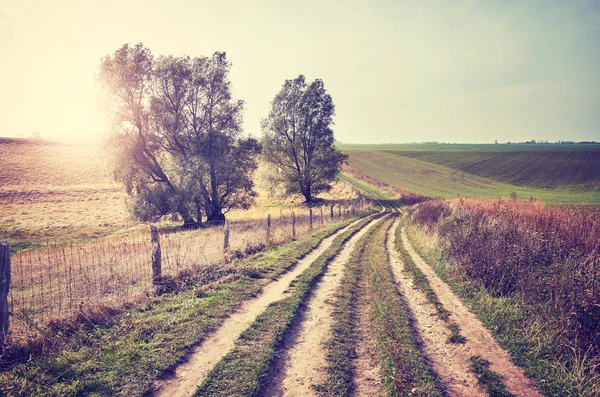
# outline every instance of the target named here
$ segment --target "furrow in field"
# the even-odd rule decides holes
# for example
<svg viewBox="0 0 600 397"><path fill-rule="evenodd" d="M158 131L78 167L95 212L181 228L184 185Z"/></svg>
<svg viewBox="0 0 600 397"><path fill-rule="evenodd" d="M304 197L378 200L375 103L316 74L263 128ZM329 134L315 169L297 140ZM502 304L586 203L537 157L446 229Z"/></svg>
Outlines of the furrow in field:
<svg viewBox="0 0 600 397"><path fill-rule="evenodd" d="M313 250L296 264L293 269L284 274L277 280L270 283L264 287L262 293L257 297L247 301L219 327L216 331L193 350L186 362L178 366L172 376L156 383L155 396L189 396L193 395L197 387L204 379L209 372L233 346L240 335L269 304L283 298L290 283L299 275L310 266L312 262L330 247L334 239L349 229L359 221L357 221L326 238Z"/></svg>
<svg viewBox="0 0 600 397"><path fill-rule="evenodd" d="M326 381L326 353L322 344L328 337L332 322L332 308L331 303L338 288L343 275L343 271L357 242L373 227L382 220L378 220L366 226L353 236L341 252L329 265L325 274L314 289L305 309L300 313L299 321L284 339L283 348L279 353L273 365L273 376L262 396L317 396L318 394L314 386L322 384Z"/></svg>
<svg viewBox="0 0 600 397"><path fill-rule="evenodd" d="M402 231L402 241L408 252L418 268L422 271L427 278L431 287L443 305L450 313L450 320L457 323L466 339L465 343L461 345L446 344L447 330L443 324L434 324L437 319L433 306L429 304L431 313L424 309L426 300L424 296L417 298L420 292L412 288L406 276L398 278L400 288L405 289L404 293L414 313L416 325L423 339L424 349L432 362L434 367L447 386L450 394L458 396L469 395L476 395L476 391L473 387L473 378L467 375L471 368L470 357L477 356L489 360L491 370L501 375L508 391L519 396L541 396L533 382L512 362L508 353L500 347L490 332L435 273L433 269L416 253L410 244L403 227ZM398 255L393 246L393 234L389 234L388 239L388 247L396 262L394 274L402 274L398 269Z"/></svg>

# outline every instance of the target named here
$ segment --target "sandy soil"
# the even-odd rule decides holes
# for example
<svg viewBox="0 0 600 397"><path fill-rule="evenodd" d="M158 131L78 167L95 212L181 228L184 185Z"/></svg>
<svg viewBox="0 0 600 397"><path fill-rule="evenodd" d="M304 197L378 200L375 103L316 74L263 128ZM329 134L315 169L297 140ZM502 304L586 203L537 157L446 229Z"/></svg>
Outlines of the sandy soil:
<svg viewBox="0 0 600 397"><path fill-rule="evenodd" d="M283 298L290 283L300 274L320 255L330 246L335 238L352 226L354 223L342 229L324 240L312 251L297 263L293 269L283 275L276 281L269 283L258 297L244 302L236 312L226 319L219 329L194 349L187 361L177 367L174 375L156 382L156 396L191 396L217 362L233 347L235 342L241 334L269 304Z"/></svg>
<svg viewBox="0 0 600 397"><path fill-rule="evenodd" d="M423 340L424 350L434 369L446 385L450 396L485 395L482 391L477 389L475 377L470 372L469 357L476 355L491 361L490 369L501 375L508 391L519 396L541 396L532 380L527 377L520 368L513 364L508 353L502 349L492 335L466 306L436 274L433 269L421 259L409 243L404 228L402 232L402 241L415 263L427 278L432 288L446 309L451 312L450 319L458 324L462 334L467 339L465 344L457 344L445 343L449 332L443 323L435 314L435 309L426 300L425 295L413 287L407 277L399 271L400 263L397 253L393 245L393 227L388 235L388 248L391 252L394 273L398 278L399 287L405 296L413 313L417 329Z"/></svg>
<svg viewBox="0 0 600 397"><path fill-rule="evenodd" d="M361 229L347 244L344 249L329 266L326 273L314 289L305 309L301 315L299 322L291 331L284 341L284 347L275 363L272 377L269 385L263 394L265 396L319 396L313 386L326 382L326 353L323 344L328 338L332 323L332 308L331 303L335 298L335 292L339 288L344 269L357 242L367 231L381 220L380 219Z"/></svg>

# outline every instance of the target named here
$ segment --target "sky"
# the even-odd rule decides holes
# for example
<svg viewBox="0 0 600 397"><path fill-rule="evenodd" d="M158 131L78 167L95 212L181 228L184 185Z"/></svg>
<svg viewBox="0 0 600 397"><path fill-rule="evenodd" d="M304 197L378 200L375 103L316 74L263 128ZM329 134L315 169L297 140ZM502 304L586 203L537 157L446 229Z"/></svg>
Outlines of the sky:
<svg viewBox="0 0 600 397"><path fill-rule="evenodd" d="M105 138L111 129L109 108L97 82L100 60L126 43L142 43L156 55L209 56L215 51L225 51L233 64L230 76L236 98L246 101L244 131L260 137L260 120L268 115L270 102L286 80L304 74L309 80L322 79L336 106L335 138L346 143L473 142L544 140L600 140L600 1L517 1L509 0L469 1L360 1L268 1L162 1L0 0L0 104L1 136L30 136L35 133L45 138L90 141Z"/></svg>

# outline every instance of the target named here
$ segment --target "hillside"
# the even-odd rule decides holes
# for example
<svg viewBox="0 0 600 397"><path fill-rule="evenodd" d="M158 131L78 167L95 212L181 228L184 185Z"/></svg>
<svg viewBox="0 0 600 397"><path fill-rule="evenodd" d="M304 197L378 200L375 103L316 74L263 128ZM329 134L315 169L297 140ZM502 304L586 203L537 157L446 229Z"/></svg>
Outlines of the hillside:
<svg viewBox="0 0 600 397"><path fill-rule="evenodd" d="M569 203L600 203L600 149L592 146L570 150L554 146L556 150L550 150L539 145L529 150L522 147L507 147L503 145L503 149L490 150L496 145L440 145L426 150L427 144L416 147L412 145L394 145L382 150L341 147L350 155L348 162L350 166L395 187L431 197L508 197L514 192L520 197L533 197L552 204Z"/></svg>
<svg viewBox="0 0 600 397"><path fill-rule="evenodd" d="M600 191L600 147L589 146L584 150L481 150L477 149L445 151L438 150L428 151L424 150L410 151L393 150L388 152L397 155L422 160L490 179L519 186L527 186L539 188L580 190L585 191Z"/></svg>

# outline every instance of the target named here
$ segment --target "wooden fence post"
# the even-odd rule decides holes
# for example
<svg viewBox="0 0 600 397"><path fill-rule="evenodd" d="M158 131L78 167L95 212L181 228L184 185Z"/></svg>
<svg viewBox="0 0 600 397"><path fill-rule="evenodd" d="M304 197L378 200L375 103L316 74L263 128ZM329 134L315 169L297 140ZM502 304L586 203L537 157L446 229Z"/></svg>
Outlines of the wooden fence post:
<svg viewBox="0 0 600 397"><path fill-rule="evenodd" d="M338 218L341 218L342 210L341 204L339 204L338 207Z"/></svg>
<svg viewBox="0 0 600 397"><path fill-rule="evenodd" d="M313 229L313 210L311 206L309 209L309 230L312 231Z"/></svg>
<svg viewBox="0 0 600 397"><path fill-rule="evenodd" d="M8 335L9 317L8 295L10 286L11 267L10 260L10 246L6 243L0 242L0 351L1 351L5 337Z"/></svg>
<svg viewBox="0 0 600 397"><path fill-rule="evenodd" d="M160 242L160 237L159 230L155 225L150 225L151 236L152 256L152 281L154 285L158 285L160 283L162 276L162 269L161 265L162 257Z"/></svg>
<svg viewBox="0 0 600 397"><path fill-rule="evenodd" d="M296 237L296 219L295 212L292 212L292 237L295 241Z"/></svg>
<svg viewBox="0 0 600 397"><path fill-rule="evenodd" d="M323 209L322 205L320 208L320 212L321 224L322 225L324 224Z"/></svg>
<svg viewBox="0 0 600 397"><path fill-rule="evenodd" d="M224 251L227 251L229 247L229 242L230 228L230 224L229 220L225 220L224 227Z"/></svg>
<svg viewBox="0 0 600 397"><path fill-rule="evenodd" d="M272 215L268 214L267 219L267 232L266 236L267 246L270 246L271 242L271 216Z"/></svg>
<svg viewBox="0 0 600 397"><path fill-rule="evenodd" d="M330 217L333 221L334 217L334 204L331 204L330 211Z"/></svg>

